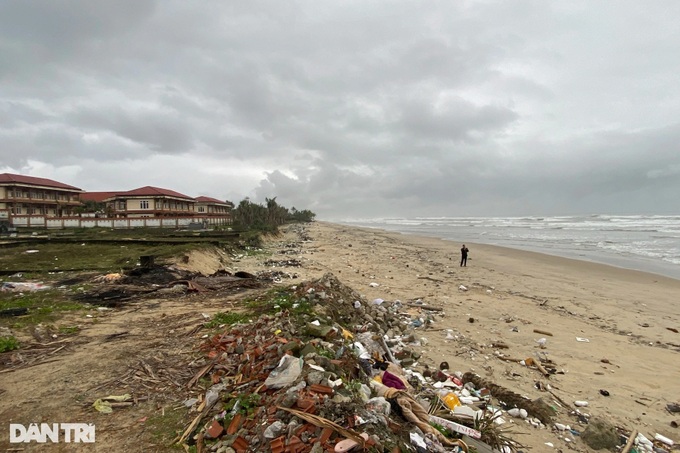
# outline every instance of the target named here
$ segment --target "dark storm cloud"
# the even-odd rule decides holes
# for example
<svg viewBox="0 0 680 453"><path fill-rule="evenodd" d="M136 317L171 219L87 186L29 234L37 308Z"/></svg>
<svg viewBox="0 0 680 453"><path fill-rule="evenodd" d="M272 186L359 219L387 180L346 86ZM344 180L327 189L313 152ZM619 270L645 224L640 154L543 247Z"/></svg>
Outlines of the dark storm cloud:
<svg viewBox="0 0 680 453"><path fill-rule="evenodd" d="M118 106L111 106L103 109L101 105L96 107L86 107L77 109L72 115L73 121L89 131L109 131L120 137L145 146L152 151L170 154L191 149L193 140L189 126L180 112L174 110L170 111L165 111L156 107L137 106L124 110Z"/></svg>
<svg viewBox="0 0 680 453"><path fill-rule="evenodd" d="M62 175L88 190L116 190L117 173L125 173L125 188L150 184L221 197L277 198L283 205L312 209L330 218L378 215L507 215L593 212L634 212L654 206L668 210L672 194L680 191L679 133L680 87L675 81L680 68L680 32L675 23L680 4L669 0L643 5L633 0L596 2L479 1L424 4L418 2L300 1L295 2L73 1L30 1L0 3L0 171L24 172L57 179Z"/></svg>

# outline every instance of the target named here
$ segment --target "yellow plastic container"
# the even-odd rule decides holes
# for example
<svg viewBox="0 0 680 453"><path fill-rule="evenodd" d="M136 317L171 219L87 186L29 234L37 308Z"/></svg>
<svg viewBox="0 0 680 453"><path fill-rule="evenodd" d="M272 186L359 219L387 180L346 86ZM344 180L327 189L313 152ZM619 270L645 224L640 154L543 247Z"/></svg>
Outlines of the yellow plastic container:
<svg viewBox="0 0 680 453"><path fill-rule="evenodd" d="M455 407L460 406L461 406L461 403L459 399L455 394L456 393L451 392L441 398L444 403L450 410L454 410Z"/></svg>

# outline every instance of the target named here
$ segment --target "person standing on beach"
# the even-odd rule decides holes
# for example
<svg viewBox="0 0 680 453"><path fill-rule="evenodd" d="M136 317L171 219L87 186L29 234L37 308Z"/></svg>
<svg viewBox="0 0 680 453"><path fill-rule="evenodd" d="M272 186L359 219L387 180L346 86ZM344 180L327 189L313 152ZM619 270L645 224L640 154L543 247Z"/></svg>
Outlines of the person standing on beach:
<svg viewBox="0 0 680 453"><path fill-rule="evenodd" d="M466 266L469 249L467 248L465 244L463 244L461 248L461 260L460 265L461 267Z"/></svg>

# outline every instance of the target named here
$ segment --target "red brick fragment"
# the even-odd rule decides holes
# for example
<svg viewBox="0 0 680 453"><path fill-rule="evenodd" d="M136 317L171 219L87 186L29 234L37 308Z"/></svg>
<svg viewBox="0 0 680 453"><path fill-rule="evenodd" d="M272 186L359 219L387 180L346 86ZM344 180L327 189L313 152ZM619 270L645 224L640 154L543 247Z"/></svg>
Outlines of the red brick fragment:
<svg viewBox="0 0 680 453"><path fill-rule="evenodd" d="M333 429L329 428L324 428L321 433L319 440L322 444L326 443L334 432Z"/></svg>
<svg viewBox="0 0 680 453"><path fill-rule="evenodd" d="M239 436L234 440L232 444L232 448L238 453L243 453L247 452L249 444L248 443L243 437Z"/></svg>
<svg viewBox="0 0 680 453"><path fill-rule="evenodd" d="M206 431L206 432L209 437L214 439L219 437L224 432L224 428L223 427L219 422L218 420L213 420L212 422Z"/></svg>
<svg viewBox="0 0 680 453"><path fill-rule="evenodd" d="M231 435L236 433L240 427L241 425L242 418L242 414L238 413L232 418L232 419L227 429L227 434Z"/></svg>
<svg viewBox="0 0 680 453"><path fill-rule="evenodd" d="M285 437L284 436L280 436L270 442L270 446L272 453L281 453L285 451L284 439Z"/></svg>
<svg viewBox="0 0 680 453"><path fill-rule="evenodd" d="M314 400L307 398L301 398L303 397L299 398L298 399L296 403L297 407L298 407L304 411L315 404Z"/></svg>
<svg viewBox="0 0 680 453"><path fill-rule="evenodd" d="M330 387L318 384L314 384L309 387L310 391L322 394L331 395L334 393L334 390Z"/></svg>
<svg viewBox="0 0 680 453"><path fill-rule="evenodd" d="M291 436L293 437L289 438L288 443L286 447L286 452L294 453L298 453L303 450L304 450L304 447L302 441L296 436Z"/></svg>

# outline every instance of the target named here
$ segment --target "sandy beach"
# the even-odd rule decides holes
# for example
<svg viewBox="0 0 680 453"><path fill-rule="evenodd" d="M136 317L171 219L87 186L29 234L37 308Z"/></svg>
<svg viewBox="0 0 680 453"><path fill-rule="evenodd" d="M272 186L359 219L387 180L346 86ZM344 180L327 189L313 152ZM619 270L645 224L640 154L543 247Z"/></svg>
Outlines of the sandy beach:
<svg viewBox="0 0 680 453"><path fill-rule="evenodd" d="M330 273L363 296L367 304L377 298L404 302L404 310L413 320L426 315L406 303L417 300L438 309L431 324L412 331L422 344L411 347L423 355L412 368L417 371L448 361L451 371L475 372L484 379L533 400L540 398L559 409L554 421L584 430L573 413L575 400L589 402L580 412L605 418L625 431L637 430L651 439L656 433L680 441L680 431L670 425L680 414L667 412L666 405L680 401L680 309L677 304L680 281L651 274L517 250L467 243L470 250L467 267L459 267L461 243L321 222L306 225L302 242L298 225L283 228L282 234L266 238L262 251L230 255L214 250L191 252L174 266L208 276L220 269L256 273L272 269L297 276L293 279L284 278L274 285L296 285ZM250 293L239 291L229 294L209 291L198 295L171 294L167 296L142 298L114 309L78 311L65 316L61 323L80 326L78 335L57 338L35 364L2 371L2 390L12 397L0 399L0 419L4 422L81 421L97 425L97 443L68 451L174 451L174 447L158 441L159 432L171 437L187 427L180 402L191 396L184 385L197 371L189 366L205 338L205 321L218 312L238 311ZM511 437L533 451L593 451L575 436L570 444L554 428L536 429L523 420L506 417ZM96 413L90 403L105 394L135 393L150 400L107 415ZM512 359L546 358L554 362L557 373L545 378L538 370L498 358L498 343L508 346L501 351ZM271 268L265 263L272 258L281 259L283 251L301 266ZM47 450L26 445L26 451L62 451L59 445ZM17 330L21 342L32 344L28 333ZM11 447L2 436L0 446ZM536 341L545 338L544 348Z"/></svg>
<svg viewBox="0 0 680 453"><path fill-rule="evenodd" d="M677 304L680 281L641 272L529 252L478 244L467 244L470 250L467 267L459 267L461 243L319 222L308 227L312 241L305 250L303 275L310 277L329 271L370 300L377 298L406 301L417 300L444 309L429 329L416 329L418 336L427 339L419 365L437 366L446 360L453 370L474 371L483 377L532 399L541 397L552 402L551 395L534 387L537 380L549 384L555 394L568 403L583 399L590 404L582 411L595 416L604 416L618 426L638 430L651 438L656 432L677 440L680 433L669 424L679 416L667 412L666 404L680 399L680 333L680 309ZM496 358L491 344L500 342L510 346L504 353L517 358L534 357L537 353L544 354L563 372L546 379L535 370ZM544 443L551 442L559 449L567 444L550 430L536 430L520 420L513 429L518 440L537 451L552 451ZM565 424L577 424L564 408L556 419ZM588 452L584 444L578 443L568 447ZM458 339L446 340L448 328ZM550 332L552 336L536 333L534 329ZM546 337L545 349L536 341ZM606 390L610 396L603 396L599 390Z"/></svg>

